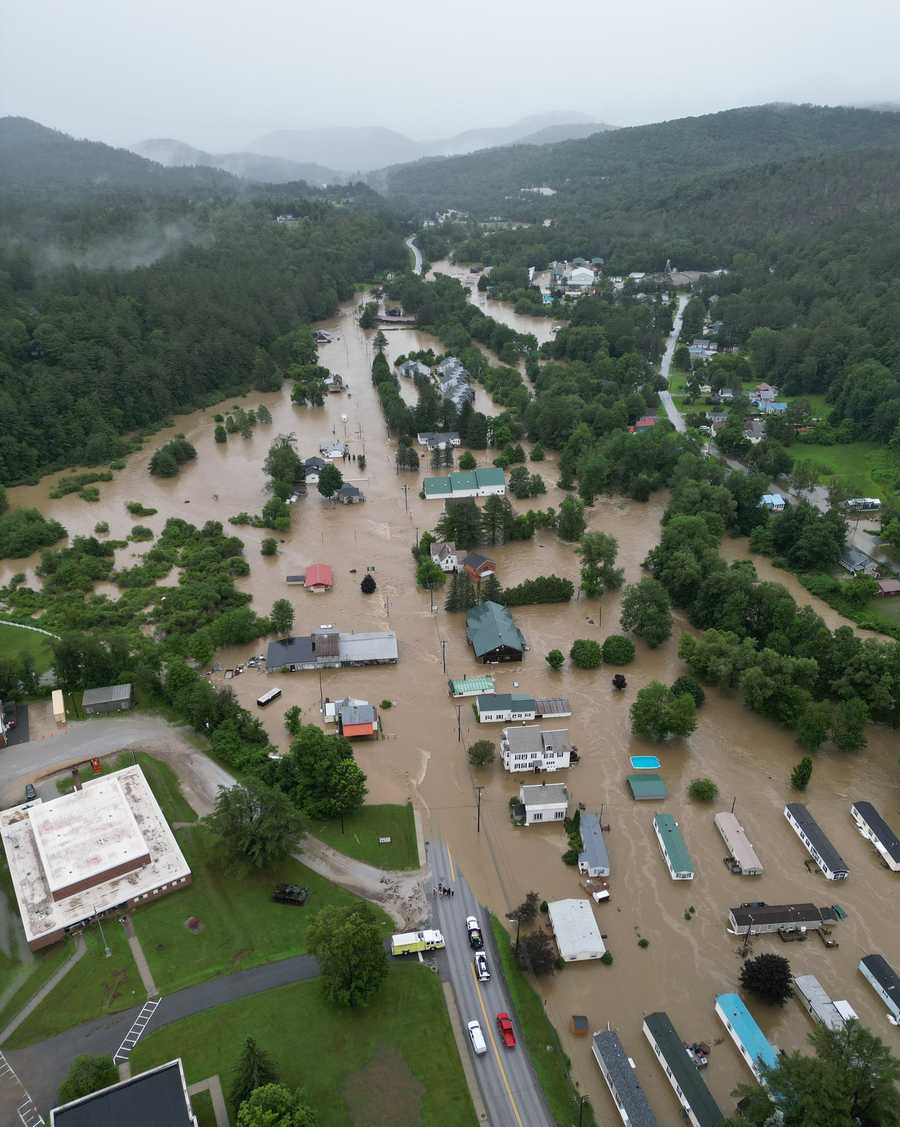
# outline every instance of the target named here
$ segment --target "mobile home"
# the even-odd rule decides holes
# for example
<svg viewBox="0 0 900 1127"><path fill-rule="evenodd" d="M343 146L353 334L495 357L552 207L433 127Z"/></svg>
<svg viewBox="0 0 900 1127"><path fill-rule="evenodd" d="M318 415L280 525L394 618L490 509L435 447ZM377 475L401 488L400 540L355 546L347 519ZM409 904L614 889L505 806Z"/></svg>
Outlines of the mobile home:
<svg viewBox="0 0 900 1127"><path fill-rule="evenodd" d="M655 816L653 820L653 827L665 862L673 880L694 880L694 867L675 818L671 815L663 813Z"/></svg>
<svg viewBox="0 0 900 1127"><path fill-rule="evenodd" d="M813 1020L831 1030L838 1031L844 1028L845 1022L835 1003L830 997L814 975L801 975L793 977L794 995Z"/></svg>
<svg viewBox="0 0 900 1127"><path fill-rule="evenodd" d="M658 1122L650 1107L645 1094L637 1078L633 1064L627 1055L617 1034L610 1029L593 1034L592 1043L593 1054L612 1097L621 1121L630 1127L657 1127Z"/></svg>
<svg viewBox="0 0 900 1127"><path fill-rule="evenodd" d="M776 1049L765 1037L744 1003L738 995L733 993L727 993L716 996L715 1011L756 1079L760 1084L764 1083L761 1064L774 1069L778 1064L778 1055Z"/></svg>
<svg viewBox="0 0 900 1127"><path fill-rule="evenodd" d="M734 869L742 875L753 876L763 875L763 867L739 820L730 812L721 812L714 815L714 822L731 856Z"/></svg>
<svg viewBox="0 0 900 1127"><path fill-rule="evenodd" d="M900 977L884 957L879 954L871 954L861 958L858 968L878 995L886 1004L895 1024L900 1023Z"/></svg>
<svg viewBox="0 0 900 1127"><path fill-rule="evenodd" d="M724 1122L724 1117L703 1079L694 1060L688 1053L683 1042L665 1011L647 1015L643 1023L643 1031L680 1103L683 1110L683 1115L695 1127L717 1127Z"/></svg>
<svg viewBox="0 0 900 1127"><path fill-rule="evenodd" d="M787 803L784 808L784 816L796 833L819 868L829 880L845 880L849 875L849 870L846 863L819 826L806 805L801 803Z"/></svg>
<svg viewBox="0 0 900 1127"><path fill-rule="evenodd" d="M871 842L887 868L894 872L900 871L900 842L896 834L880 815L869 801L858 801L850 805L850 813L861 835Z"/></svg>

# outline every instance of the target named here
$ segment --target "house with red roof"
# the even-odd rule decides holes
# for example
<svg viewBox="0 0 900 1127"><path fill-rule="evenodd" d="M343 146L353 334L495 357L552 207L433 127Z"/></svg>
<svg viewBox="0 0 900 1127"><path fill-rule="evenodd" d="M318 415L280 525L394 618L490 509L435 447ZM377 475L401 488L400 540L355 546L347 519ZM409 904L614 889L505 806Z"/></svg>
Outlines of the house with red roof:
<svg viewBox="0 0 900 1127"><path fill-rule="evenodd" d="M333 588L333 574L332 569L329 565L321 563L313 563L308 566L304 575L304 589L316 593L323 593Z"/></svg>

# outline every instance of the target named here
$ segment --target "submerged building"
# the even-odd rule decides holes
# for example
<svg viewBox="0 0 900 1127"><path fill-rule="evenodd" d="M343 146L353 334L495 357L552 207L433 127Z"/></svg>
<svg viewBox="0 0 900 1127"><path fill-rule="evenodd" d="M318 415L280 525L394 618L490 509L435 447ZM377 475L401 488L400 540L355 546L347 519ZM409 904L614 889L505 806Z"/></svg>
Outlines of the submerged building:
<svg viewBox="0 0 900 1127"><path fill-rule="evenodd" d="M721 812L714 815L714 822L730 854L733 869L742 875L752 876L763 875L763 866L739 820L730 812Z"/></svg>
<svg viewBox="0 0 900 1127"><path fill-rule="evenodd" d="M885 866L893 872L900 872L900 840L897 835L885 821L869 801L856 801L850 807L850 813L860 833L872 844Z"/></svg>
<svg viewBox="0 0 900 1127"><path fill-rule="evenodd" d="M778 1055L775 1048L764 1035L742 1000L737 994L727 993L716 996L715 1011L759 1084L764 1084L761 1064L774 1069L778 1064Z"/></svg>
<svg viewBox="0 0 900 1127"><path fill-rule="evenodd" d="M680 1103L683 1115L694 1127L717 1127L724 1122L724 1116L705 1083L695 1061L689 1054L668 1015L664 1012L655 1012L644 1018L643 1031Z"/></svg>
<svg viewBox="0 0 900 1127"><path fill-rule="evenodd" d="M787 803L784 808L784 815L790 825L801 840L820 869L829 880L845 880L849 875L849 869L846 863L820 827L806 805L801 803Z"/></svg>
<svg viewBox="0 0 900 1127"><path fill-rule="evenodd" d="M635 1070L616 1032L610 1029L592 1034L592 1051L614 1102L621 1121L629 1127L658 1127L658 1122L650 1107L645 1094L637 1078Z"/></svg>

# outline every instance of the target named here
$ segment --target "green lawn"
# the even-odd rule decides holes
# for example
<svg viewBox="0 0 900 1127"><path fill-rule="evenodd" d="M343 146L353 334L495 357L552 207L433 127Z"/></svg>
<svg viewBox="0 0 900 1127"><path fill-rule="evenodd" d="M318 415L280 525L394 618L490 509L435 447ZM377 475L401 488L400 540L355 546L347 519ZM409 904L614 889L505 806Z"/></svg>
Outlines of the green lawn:
<svg viewBox="0 0 900 1127"><path fill-rule="evenodd" d="M42 673L50 667L52 660L51 639L34 631L0 624L0 651L6 659L15 659L29 653L32 657L38 673Z"/></svg>
<svg viewBox="0 0 900 1127"><path fill-rule="evenodd" d="M558 1035L548 1018L541 999L519 967L514 955L509 934L497 918L491 914L491 927L510 994L515 1010L520 1036L527 1047L533 1067L552 1114L559 1127L570 1127L577 1117L578 1099L569 1072L569 1061L563 1049ZM595 1119L590 1105L585 1103L581 1120L583 1127L595 1127Z"/></svg>
<svg viewBox="0 0 900 1127"><path fill-rule="evenodd" d="M181 793L180 785L174 771L165 763L144 752L133 753L126 751L114 756L102 758L100 775L123 769L136 763L141 767L154 795L159 803L167 822L193 822L198 817ZM74 787L74 779L69 774L57 780L56 787L61 794L69 793ZM87 765L80 768L80 779L84 782L97 776L91 767Z"/></svg>
<svg viewBox="0 0 900 1127"><path fill-rule="evenodd" d="M189 1084L218 1072L227 1093L233 1067L244 1039L250 1035L273 1056L284 1084L301 1088L323 1127L474 1127L476 1120L453 1037L438 976L420 964L392 965L381 992L364 1010L338 1009L325 1000L319 982L309 981L257 995L178 1022L144 1038L131 1057L133 1074L181 1055Z"/></svg>
<svg viewBox="0 0 900 1127"><path fill-rule="evenodd" d="M344 819L344 833L339 821L310 821L309 832L333 848L350 856L381 868L396 870L418 869L419 864L412 804L399 805L378 805L366 806L357 814ZM379 844L379 837L391 837L391 844Z"/></svg>
<svg viewBox="0 0 900 1127"><path fill-rule="evenodd" d="M198 1122L198 1127L216 1127L216 1120L211 1096L209 1091L205 1090L191 1096L191 1105Z"/></svg>
<svg viewBox="0 0 900 1127"><path fill-rule="evenodd" d="M0 1013L0 1030L4 1029L53 974L60 965L68 959L75 949L71 939L34 953L34 959L27 974ZM23 964L4 956L5 962L1 985L5 988L20 971Z"/></svg>
<svg viewBox="0 0 900 1127"><path fill-rule="evenodd" d="M175 831L192 871L193 885L134 911L133 922L158 988L165 994L207 979L305 952L307 928L315 911L329 904L345 906L356 902L356 898L290 858L267 872L226 873L214 836L200 825ZM280 882L306 885L312 894L305 908L278 904L271 901L271 891ZM202 927L196 934L187 928L186 920L197 916ZM387 915L381 915L386 935L392 930Z"/></svg>
<svg viewBox="0 0 900 1127"><path fill-rule="evenodd" d="M103 933L112 955L106 959L97 926L93 924L84 932L88 951L8 1040L5 1047L15 1049L47 1038L88 1020L129 1008L143 1002L146 996L129 948L123 928L113 919L103 922Z"/></svg>
<svg viewBox="0 0 900 1127"><path fill-rule="evenodd" d="M832 446L798 443L791 444L790 452L795 461L810 461L822 468L823 480L826 485L832 475L846 480L862 490L866 496L877 496L886 499L897 496L900 479L896 454L885 447L872 442L859 442Z"/></svg>

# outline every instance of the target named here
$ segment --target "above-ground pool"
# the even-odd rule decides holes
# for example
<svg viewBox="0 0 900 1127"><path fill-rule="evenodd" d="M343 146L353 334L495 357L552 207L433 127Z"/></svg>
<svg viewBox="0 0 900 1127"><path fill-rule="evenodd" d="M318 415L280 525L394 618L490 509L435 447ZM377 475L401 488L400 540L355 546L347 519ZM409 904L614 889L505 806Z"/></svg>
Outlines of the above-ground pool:
<svg viewBox="0 0 900 1127"><path fill-rule="evenodd" d="M639 755L630 757L630 761L632 769L637 770L656 770L660 768L660 761L657 756L649 755Z"/></svg>

